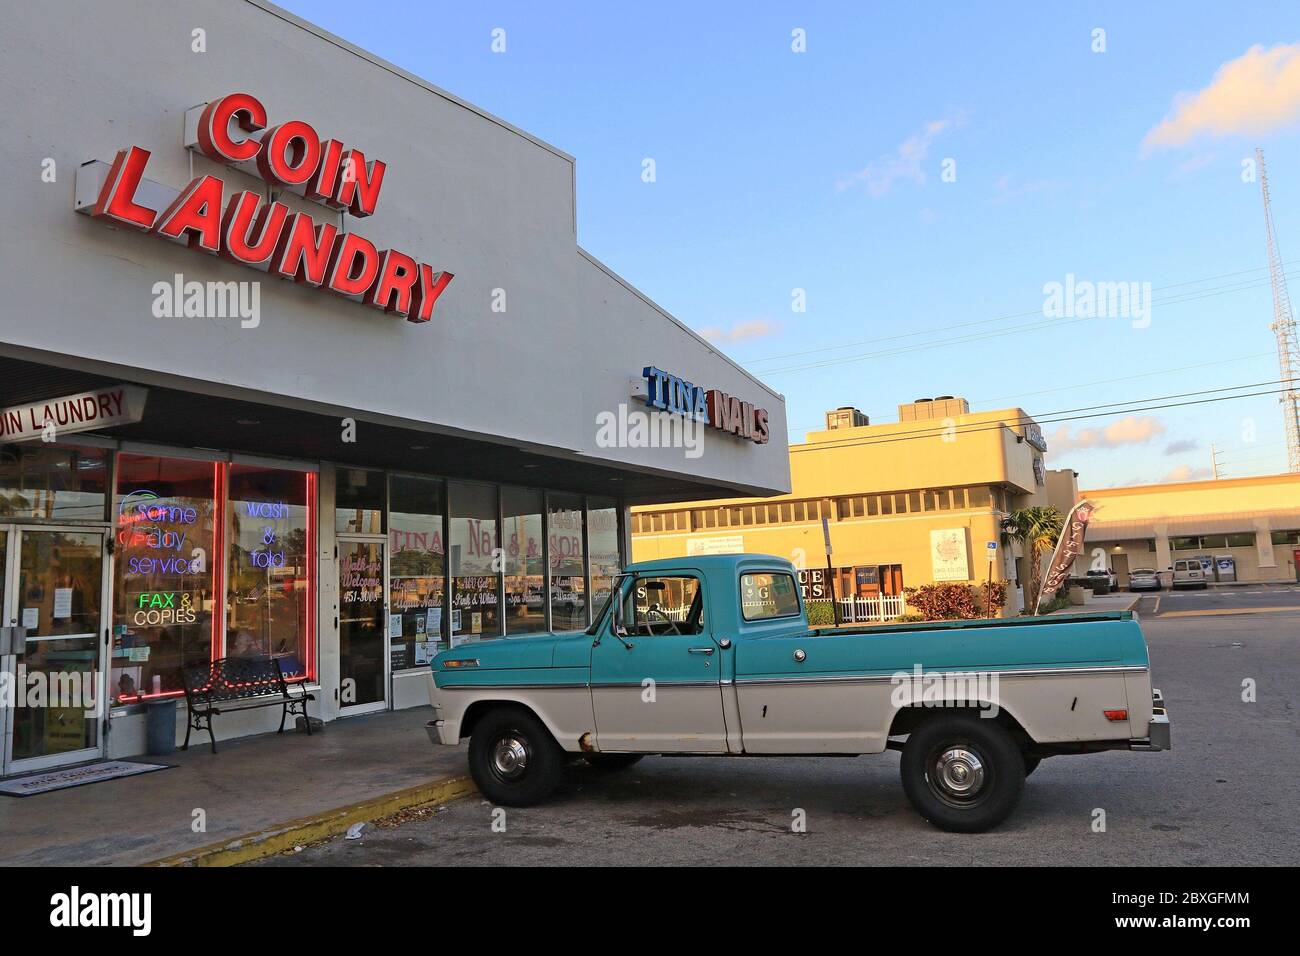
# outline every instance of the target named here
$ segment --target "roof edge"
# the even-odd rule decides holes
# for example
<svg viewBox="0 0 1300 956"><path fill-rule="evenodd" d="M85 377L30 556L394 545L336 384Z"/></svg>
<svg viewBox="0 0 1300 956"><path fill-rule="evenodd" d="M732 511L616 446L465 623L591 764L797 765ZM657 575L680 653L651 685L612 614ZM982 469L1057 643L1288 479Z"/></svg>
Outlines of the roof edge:
<svg viewBox="0 0 1300 956"><path fill-rule="evenodd" d="M725 353L721 351L711 342L661 306L585 249L579 244L576 251L593 265L696 340L713 354L731 366L758 387L764 390L774 398L784 402L784 395L758 379L755 375Z"/></svg>
<svg viewBox="0 0 1300 956"><path fill-rule="evenodd" d="M397 76L408 81L525 139L572 165L576 162L573 156L518 127L494 115L362 48L266 0L244 0L262 11L300 28Z"/></svg>

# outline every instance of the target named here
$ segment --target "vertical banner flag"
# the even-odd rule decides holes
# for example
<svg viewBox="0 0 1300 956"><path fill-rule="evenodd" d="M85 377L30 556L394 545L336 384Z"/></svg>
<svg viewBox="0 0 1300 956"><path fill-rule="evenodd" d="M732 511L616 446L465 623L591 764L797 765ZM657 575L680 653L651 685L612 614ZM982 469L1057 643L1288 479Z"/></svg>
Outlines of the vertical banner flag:
<svg viewBox="0 0 1300 956"><path fill-rule="evenodd" d="M1069 577L1075 558L1083 552L1086 527L1097 507L1087 499L1082 499L1074 505L1064 521L1062 530L1047 573L1043 578L1034 606L1035 613L1041 605L1044 595L1054 594Z"/></svg>

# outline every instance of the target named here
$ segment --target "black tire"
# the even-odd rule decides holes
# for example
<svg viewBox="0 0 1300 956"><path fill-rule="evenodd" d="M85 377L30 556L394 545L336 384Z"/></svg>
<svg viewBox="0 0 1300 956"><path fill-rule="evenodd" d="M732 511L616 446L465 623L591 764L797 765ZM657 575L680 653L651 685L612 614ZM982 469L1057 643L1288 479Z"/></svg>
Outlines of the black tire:
<svg viewBox="0 0 1300 956"><path fill-rule="evenodd" d="M1037 757L1024 756L1023 758L1025 771L1025 776L1028 777L1039 765L1043 758Z"/></svg>
<svg viewBox="0 0 1300 956"><path fill-rule="evenodd" d="M903 788L917 812L934 826L950 832L973 833L989 830L1007 818L1017 804L1025 781L1025 759L1009 733L993 720L963 715L944 715L928 719L909 735L900 760Z"/></svg>
<svg viewBox="0 0 1300 956"><path fill-rule="evenodd" d="M531 711L519 706L502 706L488 713L479 720L470 738L469 751L470 774L481 794L494 805L522 807L538 804L551 795L562 778L564 754L547 729Z"/></svg>
<svg viewBox="0 0 1300 956"><path fill-rule="evenodd" d="M586 762L590 765L593 770L603 773L614 773L628 768L640 761L644 755L636 754L608 753L610 754L590 754L585 757Z"/></svg>

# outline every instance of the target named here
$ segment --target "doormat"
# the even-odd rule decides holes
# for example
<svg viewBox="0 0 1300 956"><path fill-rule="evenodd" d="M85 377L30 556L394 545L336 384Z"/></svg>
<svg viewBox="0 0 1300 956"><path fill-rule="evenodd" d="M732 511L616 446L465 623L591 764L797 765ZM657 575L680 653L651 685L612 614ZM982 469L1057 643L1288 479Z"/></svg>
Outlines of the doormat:
<svg viewBox="0 0 1300 956"><path fill-rule="evenodd" d="M132 776L164 769L169 769L171 765L145 763L125 761L104 761L91 764L59 769L6 780L0 780L0 794L18 797L24 797L124 777Z"/></svg>

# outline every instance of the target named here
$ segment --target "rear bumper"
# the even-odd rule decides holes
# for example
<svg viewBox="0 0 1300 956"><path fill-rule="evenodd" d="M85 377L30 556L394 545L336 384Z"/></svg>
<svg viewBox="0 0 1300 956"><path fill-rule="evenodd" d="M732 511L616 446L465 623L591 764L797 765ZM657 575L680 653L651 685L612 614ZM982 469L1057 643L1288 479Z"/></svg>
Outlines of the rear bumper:
<svg viewBox="0 0 1300 956"><path fill-rule="evenodd" d="M1147 727L1147 737L1130 740L1128 749L1138 751L1165 751L1171 749L1171 726L1162 692L1157 689L1152 689L1152 716Z"/></svg>

